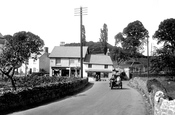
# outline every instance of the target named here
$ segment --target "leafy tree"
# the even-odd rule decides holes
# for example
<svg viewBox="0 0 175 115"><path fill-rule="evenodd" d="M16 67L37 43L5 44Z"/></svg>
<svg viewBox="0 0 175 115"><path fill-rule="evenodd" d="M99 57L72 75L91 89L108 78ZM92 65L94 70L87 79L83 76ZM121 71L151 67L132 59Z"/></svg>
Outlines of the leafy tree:
<svg viewBox="0 0 175 115"><path fill-rule="evenodd" d="M151 61L151 71L153 72L160 73L158 72L163 71L167 73L171 73L175 72L175 57L173 53L172 55L172 51L168 48L166 47L162 47L164 48L157 49L155 53L154 52L154 57Z"/></svg>
<svg viewBox="0 0 175 115"><path fill-rule="evenodd" d="M104 54L106 55L107 51L108 46L107 48L108 35L108 31L107 24L104 24L103 27L103 29L101 29L100 38L100 42L101 42Z"/></svg>
<svg viewBox="0 0 175 115"><path fill-rule="evenodd" d="M102 51L101 50L101 44L102 43L98 42L88 41L90 42L86 42L86 46L90 47L89 48L90 53L93 54L100 54L104 52ZM65 46L80 46L80 43L68 43L70 44L65 44ZM113 46L109 44L107 44L107 46L111 52Z"/></svg>
<svg viewBox="0 0 175 115"><path fill-rule="evenodd" d="M151 68L154 68L154 70L161 71L165 70L163 71L175 72L175 61L174 63L175 57L175 19L172 18L168 19L167 19L161 22L158 29L153 36L153 38L157 40L157 44L163 43L163 47L157 50L155 54L156 58L152 60L152 64Z"/></svg>
<svg viewBox="0 0 175 115"><path fill-rule="evenodd" d="M112 60L117 62L117 66L118 65L123 62L129 59L129 54L126 52L120 47L118 47L114 46L112 49L112 50L110 54Z"/></svg>
<svg viewBox="0 0 175 115"><path fill-rule="evenodd" d="M82 45L85 46L86 46L86 34L85 27L86 26L82 25Z"/></svg>
<svg viewBox="0 0 175 115"><path fill-rule="evenodd" d="M163 46L168 48L169 49L173 50L171 51L174 52L175 48L175 19L171 18L172 19L167 19L160 23L158 30L157 30L153 36L154 39L157 39L157 44L163 43Z"/></svg>
<svg viewBox="0 0 175 115"><path fill-rule="evenodd" d="M16 33L12 36L10 35L6 35L4 36L5 40L5 43L3 47L2 48L2 52L0 55L0 71L10 79L14 90L16 90L15 82L13 77L14 75L15 69L19 68L22 64L23 63L24 63L28 60L32 53L33 54L39 55L42 50L43 45L44 47L44 41L38 36L30 32L21 31ZM36 59L36 57L33 58Z"/></svg>
<svg viewBox="0 0 175 115"><path fill-rule="evenodd" d="M120 31L117 35L116 34L114 38L115 40L115 45L119 44L120 42L124 41L124 38L121 32Z"/></svg>
<svg viewBox="0 0 175 115"><path fill-rule="evenodd" d="M122 34L121 32L116 35L115 38L116 44L121 43L123 49L129 52L130 52L131 56L134 58L136 58L136 54L139 52L143 51L143 47L146 42L146 38L148 38L149 37L148 32L148 31L141 22L137 20L137 21L132 22L127 25L128 26L124 28Z"/></svg>

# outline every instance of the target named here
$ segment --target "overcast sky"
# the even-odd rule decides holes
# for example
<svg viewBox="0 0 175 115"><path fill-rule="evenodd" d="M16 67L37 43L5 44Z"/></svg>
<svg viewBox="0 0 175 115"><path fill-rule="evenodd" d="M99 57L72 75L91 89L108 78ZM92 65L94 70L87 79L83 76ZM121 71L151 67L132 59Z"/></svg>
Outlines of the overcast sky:
<svg viewBox="0 0 175 115"><path fill-rule="evenodd" d="M175 1L173 0L0 0L0 16L1 14L0 23L0 32L2 35L13 34L20 31L29 31L41 37L44 41L46 47L49 47L49 52L51 52L54 46L59 46L61 41L68 43L76 42L76 43L80 41L80 21L79 16L74 16L74 9L80 7L80 6L88 8L88 15L83 16L83 24L85 25L86 33L86 40L95 42L99 41L100 35L100 30L103 26L104 23L106 23L108 27L108 41L111 45L115 44L114 36L119 32L123 31L123 27L124 28L131 22L138 20L142 22L145 27L149 32L150 40L152 36L157 29L160 22L166 19L171 18L175 18ZM156 43L151 41L154 47Z"/></svg>

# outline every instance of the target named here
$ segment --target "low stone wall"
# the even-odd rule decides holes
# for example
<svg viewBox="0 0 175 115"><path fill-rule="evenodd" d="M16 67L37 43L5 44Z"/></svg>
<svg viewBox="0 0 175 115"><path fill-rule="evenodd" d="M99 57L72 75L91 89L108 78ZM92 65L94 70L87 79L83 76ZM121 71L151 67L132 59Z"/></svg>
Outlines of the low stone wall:
<svg viewBox="0 0 175 115"><path fill-rule="evenodd" d="M175 115L175 100L169 100L167 95L166 90L161 84L161 83L156 80L155 79L151 80L147 83L147 81L144 81L138 77L134 77L136 78L131 79L129 83L129 87L130 86L138 90L143 96L145 100L147 108L147 111L151 111L149 113L149 115Z"/></svg>
<svg viewBox="0 0 175 115"><path fill-rule="evenodd" d="M163 92L164 91L158 91L155 93L154 100L154 106L155 104L154 109L154 115L175 115L175 100L170 100L166 98L164 97L166 97Z"/></svg>

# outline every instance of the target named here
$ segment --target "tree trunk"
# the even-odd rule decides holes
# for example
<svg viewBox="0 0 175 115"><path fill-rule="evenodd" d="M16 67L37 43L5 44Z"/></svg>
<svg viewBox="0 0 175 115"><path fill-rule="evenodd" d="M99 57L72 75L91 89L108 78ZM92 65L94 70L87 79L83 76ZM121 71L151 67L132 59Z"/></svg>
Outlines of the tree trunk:
<svg viewBox="0 0 175 115"><path fill-rule="evenodd" d="M11 77L13 76L7 76L10 78L13 89L16 90L16 86L13 78Z"/></svg>
<svg viewBox="0 0 175 115"><path fill-rule="evenodd" d="M8 77L11 81L12 86L15 91L16 89L16 87L15 82L13 78L14 73L15 69L16 68L10 68L8 72L4 72L4 71L0 69L1 72ZM10 76L10 74L11 74L11 75Z"/></svg>

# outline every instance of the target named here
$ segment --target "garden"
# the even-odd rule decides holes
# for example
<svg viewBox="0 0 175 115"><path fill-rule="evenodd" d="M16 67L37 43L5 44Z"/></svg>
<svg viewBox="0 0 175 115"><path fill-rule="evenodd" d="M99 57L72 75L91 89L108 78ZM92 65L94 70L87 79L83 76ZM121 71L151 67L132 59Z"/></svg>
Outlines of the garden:
<svg viewBox="0 0 175 115"><path fill-rule="evenodd" d="M22 77L18 77L14 76L15 86L16 84L16 90L13 89L11 83L11 81L5 77L1 77L0 80L1 83L0 88L0 111L5 114L10 112L26 109L44 104L57 100L66 96L71 95L83 89L88 83L88 79L85 79L77 77L57 77L39 76L35 75L35 76Z"/></svg>

